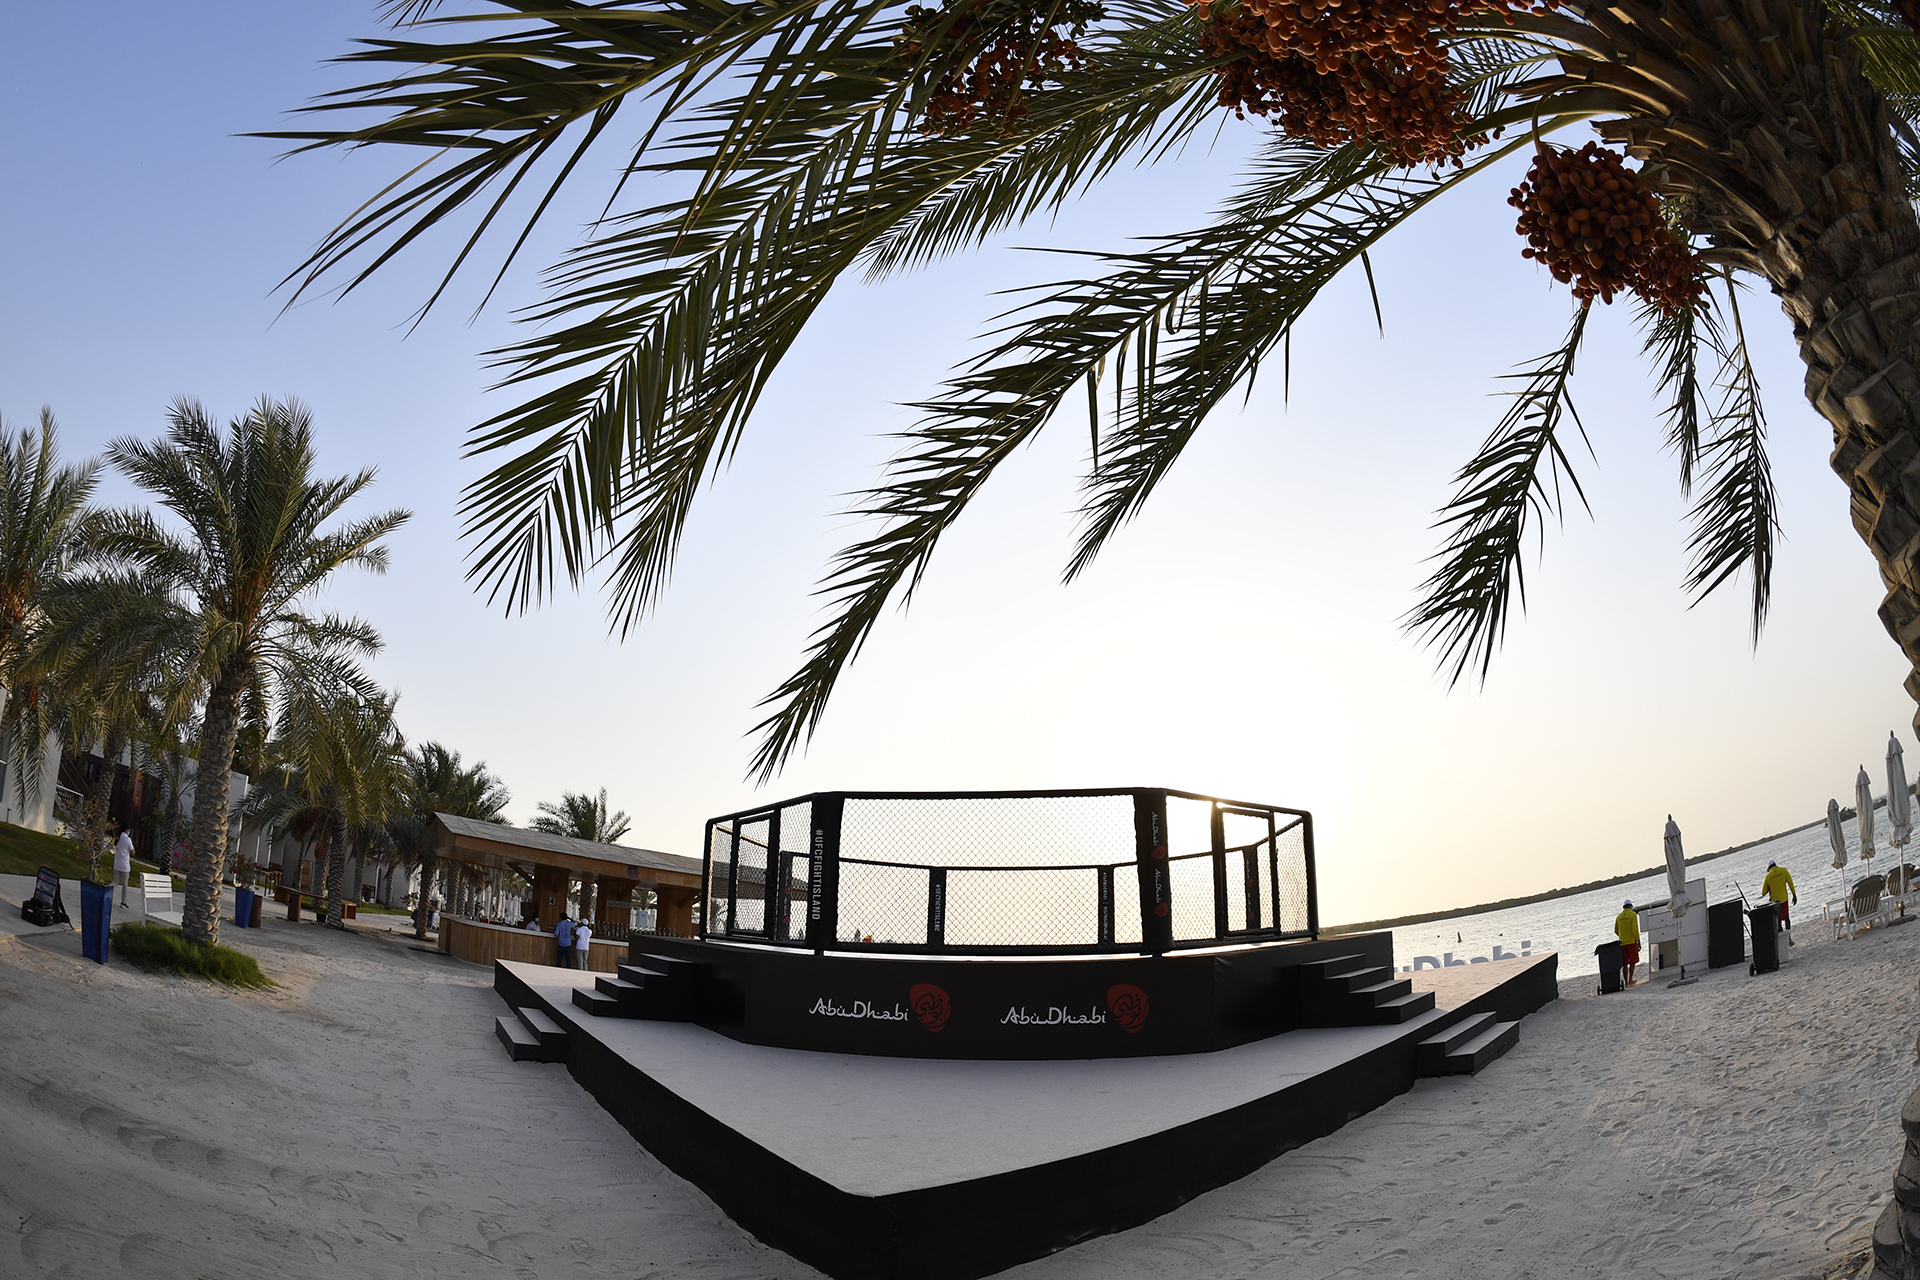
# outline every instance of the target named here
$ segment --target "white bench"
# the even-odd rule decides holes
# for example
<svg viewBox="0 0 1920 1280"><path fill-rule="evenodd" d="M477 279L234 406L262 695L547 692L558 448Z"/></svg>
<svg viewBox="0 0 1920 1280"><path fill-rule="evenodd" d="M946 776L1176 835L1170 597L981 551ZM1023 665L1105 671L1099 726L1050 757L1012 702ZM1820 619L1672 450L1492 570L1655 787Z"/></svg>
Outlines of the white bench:
<svg viewBox="0 0 1920 1280"><path fill-rule="evenodd" d="M167 874L141 873L140 884L142 913L149 919L180 927L183 923L183 913L172 910L172 878Z"/></svg>

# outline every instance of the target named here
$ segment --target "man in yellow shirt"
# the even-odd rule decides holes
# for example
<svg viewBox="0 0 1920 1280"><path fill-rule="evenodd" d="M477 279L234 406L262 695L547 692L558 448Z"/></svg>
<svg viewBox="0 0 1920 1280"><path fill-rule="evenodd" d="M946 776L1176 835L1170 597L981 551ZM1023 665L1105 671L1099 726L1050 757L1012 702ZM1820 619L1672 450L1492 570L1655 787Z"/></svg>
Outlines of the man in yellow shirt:
<svg viewBox="0 0 1920 1280"><path fill-rule="evenodd" d="M1627 900L1614 925L1617 938L1621 945L1624 980L1624 985L1628 987L1635 985L1634 972L1640 957L1640 928L1637 914L1634 910L1631 900Z"/></svg>
<svg viewBox="0 0 1920 1280"><path fill-rule="evenodd" d="M1762 892L1777 906L1779 929L1787 931L1789 946L1793 945L1788 901L1790 894L1793 904L1797 906L1797 891L1789 871L1771 861L1762 885Z"/></svg>

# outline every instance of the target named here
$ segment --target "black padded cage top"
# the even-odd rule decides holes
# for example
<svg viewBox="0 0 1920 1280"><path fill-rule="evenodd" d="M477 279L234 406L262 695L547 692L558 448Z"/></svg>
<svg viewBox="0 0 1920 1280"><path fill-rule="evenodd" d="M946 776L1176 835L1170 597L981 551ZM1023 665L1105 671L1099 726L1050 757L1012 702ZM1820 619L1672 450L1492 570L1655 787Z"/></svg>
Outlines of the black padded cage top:
<svg viewBox="0 0 1920 1280"><path fill-rule="evenodd" d="M1082 954L1139 952L1318 937L1312 818L1308 812L1163 789L1135 788L1038 792L833 792L812 794L710 820L706 825L698 935L704 939L825 950L963 954Z"/></svg>

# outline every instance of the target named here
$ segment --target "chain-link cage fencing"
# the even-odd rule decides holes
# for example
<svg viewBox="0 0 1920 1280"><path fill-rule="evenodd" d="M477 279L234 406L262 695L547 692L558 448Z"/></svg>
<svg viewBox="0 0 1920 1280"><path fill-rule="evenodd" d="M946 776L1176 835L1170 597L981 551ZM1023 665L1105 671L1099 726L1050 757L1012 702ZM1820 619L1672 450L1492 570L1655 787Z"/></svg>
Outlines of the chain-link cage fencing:
<svg viewBox="0 0 1920 1280"><path fill-rule="evenodd" d="M708 823L701 936L833 950L1060 953L1149 950L1310 935L1314 929L1311 818L1303 813L1155 789L1072 792L907 794L822 793Z"/></svg>

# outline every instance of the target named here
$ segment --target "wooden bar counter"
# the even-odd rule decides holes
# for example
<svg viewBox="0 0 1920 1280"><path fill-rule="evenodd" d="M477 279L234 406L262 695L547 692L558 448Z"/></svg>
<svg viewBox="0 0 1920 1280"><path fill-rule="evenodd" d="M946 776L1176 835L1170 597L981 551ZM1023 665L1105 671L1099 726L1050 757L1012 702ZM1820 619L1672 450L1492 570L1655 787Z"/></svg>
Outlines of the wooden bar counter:
<svg viewBox="0 0 1920 1280"><path fill-rule="evenodd" d="M556 942L553 934L475 921L442 914L439 926L440 950L461 960L490 965L495 959L554 966L556 958ZM589 969L610 974L617 971L617 963L627 957L628 943L624 940L615 942L594 938L590 944Z"/></svg>

